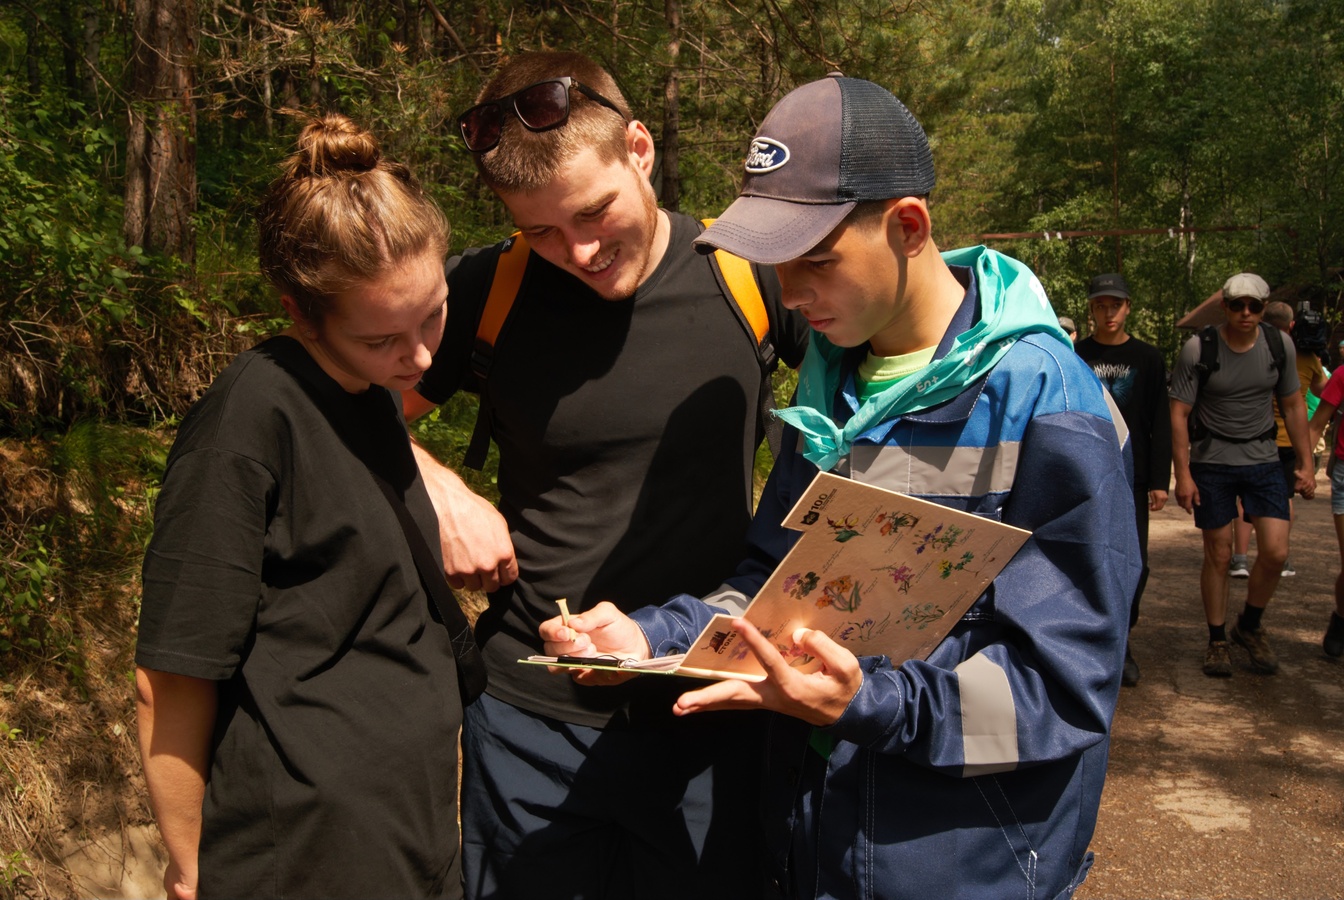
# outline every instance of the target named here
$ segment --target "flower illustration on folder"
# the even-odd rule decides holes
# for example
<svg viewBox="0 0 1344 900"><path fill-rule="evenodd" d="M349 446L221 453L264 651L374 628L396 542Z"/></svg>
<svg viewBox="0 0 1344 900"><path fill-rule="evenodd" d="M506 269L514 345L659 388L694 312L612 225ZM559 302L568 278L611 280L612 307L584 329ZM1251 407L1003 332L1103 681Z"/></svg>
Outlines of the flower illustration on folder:
<svg viewBox="0 0 1344 900"><path fill-rule="evenodd" d="M835 541L842 543L860 535L863 533L857 530L857 521L853 515L847 515L838 521L828 518L827 523L834 533Z"/></svg>
<svg viewBox="0 0 1344 900"><path fill-rule="evenodd" d="M870 617L860 621L847 623L845 627L839 632L838 639L842 642L854 642L865 643L880 636L886 631L892 615L889 613L879 621Z"/></svg>
<svg viewBox="0 0 1344 900"><path fill-rule="evenodd" d="M805 672L815 671L822 663L804 652L791 640L800 628L813 629L843 643L856 654L888 657L895 666L911 658L924 658L982 595L997 574L1028 538L1029 533L997 521L826 472L818 473L782 522L796 533L787 553L760 587L742 617L754 624L792 667ZM734 617L725 610L704 626L707 637L693 646L679 666L687 672L757 679L767 677L764 668L745 642L731 637ZM725 632L717 653L707 642L719 632Z"/></svg>
<svg viewBox="0 0 1344 900"><path fill-rule="evenodd" d="M875 520L879 527L879 533L883 536L889 536L904 528L917 526L920 518L904 512L885 512L877 515Z"/></svg>
<svg viewBox="0 0 1344 900"><path fill-rule="evenodd" d="M917 543L915 549L916 554L921 554L927 549L931 548L945 553L950 551L960 542L970 535L957 525L940 523L929 532L924 534Z"/></svg>
<svg viewBox="0 0 1344 900"><path fill-rule="evenodd" d="M888 573L899 592L908 594L913 586L915 576L915 572L909 565L901 564L894 564L877 569Z"/></svg>
<svg viewBox="0 0 1344 900"><path fill-rule="evenodd" d="M953 572L964 570L975 559L974 554L968 551L964 553L958 561L954 562L950 559L944 559L939 561L938 566L939 573L941 578L946 579L950 577Z"/></svg>
<svg viewBox="0 0 1344 900"><path fill-rule="evenodd" d="M906 607L903 611L902 618L909 626L917 630L922 630L930 624L939 620L945 615L946 610L937 604L929 602Z"/></svg>
<svg viewBox="0 0 1344 900"><path fill-rule="evenodd" d="M787 576L782 585L784 592L797 599L804 599L819 585L819 577L815 571L809 571L805 574L795 573Z"/></svg>
<svg viewBox="0 0 1344 900"><path fill-rule="evenodd" d="M823 587L822 594L816 601L816 605L819 609L827 607L831 607L842 612L852 612L858 609L861 603L860 590L850 575L845 575L830 581Z"/></svg>

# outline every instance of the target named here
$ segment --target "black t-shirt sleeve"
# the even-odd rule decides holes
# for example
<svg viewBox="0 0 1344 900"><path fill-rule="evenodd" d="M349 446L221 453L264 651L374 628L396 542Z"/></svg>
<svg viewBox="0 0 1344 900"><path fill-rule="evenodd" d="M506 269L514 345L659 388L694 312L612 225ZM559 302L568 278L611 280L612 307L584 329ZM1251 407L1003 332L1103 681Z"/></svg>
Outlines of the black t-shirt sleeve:
<svg viewBox="0 0 1344 900"><path fill-rule="evenodd" d="M144 559L143 596L136 662L143 667L210 680L226 680L240 664L251 634L263 591L262 572L269 506L276 482L272 474L263 464L231 451L209 448L190 451L172 461L156 504L154 536Z"/></svg>
<svg viewBox="0 0 1344 900"><path fill-rule="evenodd" d="M786 309L782 303L782 290L773 266L752 264L752 269L761 290L771 324L772 339L779 359L790 368L797 369L803 359L809 341L810 331L805 318L795 311Z"/></svg>

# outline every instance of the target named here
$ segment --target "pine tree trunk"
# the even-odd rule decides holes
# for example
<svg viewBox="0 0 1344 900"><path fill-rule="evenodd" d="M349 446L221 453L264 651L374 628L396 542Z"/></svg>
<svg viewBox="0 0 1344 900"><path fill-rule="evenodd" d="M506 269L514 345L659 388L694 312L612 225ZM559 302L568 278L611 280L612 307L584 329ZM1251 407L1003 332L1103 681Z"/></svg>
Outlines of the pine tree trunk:
<svg viewBox="0 0 1344 900"><path fill-rule="evenodd" d="M680 0L665 0L665 16L669 34L668 49L669 65L666 77L664 91L663 156L661 190L662 206L671 211L679 211L680 197L679 150L679 62L681 38L681 11Z"/></svg>
<svg viewBox="0 0 1344 900"><path fill-rule="evenodd" d="M134 0L131 87L123 232L128 243L141 246L145 251L175 256L190 265L194 263L194 215L196 199L194 69L196 10L195 0Z"/></svg>

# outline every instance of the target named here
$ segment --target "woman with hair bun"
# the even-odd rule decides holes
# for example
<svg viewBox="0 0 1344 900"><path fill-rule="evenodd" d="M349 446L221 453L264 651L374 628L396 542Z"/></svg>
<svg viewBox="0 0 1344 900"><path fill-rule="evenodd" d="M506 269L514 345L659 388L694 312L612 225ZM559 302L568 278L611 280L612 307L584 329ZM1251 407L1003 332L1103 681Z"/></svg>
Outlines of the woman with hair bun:
<svg viewBox="0 0 1344 900"><path fill-rule="evenodd" d="M460 897L456 743L462 711L458 669L471 676L470 653L455 661L450 634L418 571L409 528L418 527L433 554L440 552L436 517L413 459L397 396L417 383L440 341L445 319L448 222L403 166L382 157L374 136L334 113L309 124L260 205L260 262L293 322L283 333L237 356L184 419L168 460L144 567L136 679L141 751L151 803L170 856L164 879L168 897Z"/></svg>

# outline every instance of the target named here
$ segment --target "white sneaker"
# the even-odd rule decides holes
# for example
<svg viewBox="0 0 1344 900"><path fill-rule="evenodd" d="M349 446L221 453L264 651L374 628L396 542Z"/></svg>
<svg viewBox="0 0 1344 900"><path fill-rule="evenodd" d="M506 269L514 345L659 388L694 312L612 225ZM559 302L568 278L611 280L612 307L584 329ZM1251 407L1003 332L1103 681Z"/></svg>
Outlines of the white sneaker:
<svg viewBox="0 0 1344 900"><path fill-rule="evenodd" d="M1229 566L1229 576L1236 578L1249 578L1249 569L1247 555L1242 555L1234 554L1231 559Z"/></svg>
<svg viewBox="0 0 1344 900"><path fill-rule="evenodd" d="M1292 577L1297 574L1292 564L1291 558L1286 558L1281 571L1281 577Z"/></svg>

